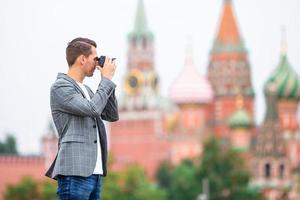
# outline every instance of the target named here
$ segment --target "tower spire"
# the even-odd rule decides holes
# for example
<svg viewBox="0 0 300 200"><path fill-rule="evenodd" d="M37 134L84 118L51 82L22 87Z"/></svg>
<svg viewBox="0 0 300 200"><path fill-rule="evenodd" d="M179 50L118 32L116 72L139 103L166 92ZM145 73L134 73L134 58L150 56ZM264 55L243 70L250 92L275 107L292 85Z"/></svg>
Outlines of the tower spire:
<svg viewBox="0 0 300 200"><path fill-rule="evenodd" d="M244 98L240 93L238 96L237 94L236 101L236 105L237 109L242 109L244 106Z"/></svg>
<svg viewBox="0 0 300 200"><path fill-rule="evenodd" d="M185 67L194 67L193 64L193 51L192 42L192 38L189 34L187 37L185 53Z"/></svg>
<svg viewBox="0 0 300 200"><path fill-rule="evenodd" d="M283 26L281 32L282 30L281 41L281 55L285 56L287 53L287 39L286 32L286 28L287 27Z"/></svg>
<svg viewBox="0 0 300 200"><path fill-rule="evenodd" d="M133 34L140 35L142 35L148 32L148 27L146 15L145 11L144 4L143 0L138 0L138 4L136 12L135 22L134 27Z"/></svg>
<svg viewBox="0 0 300 200"><path fill-rule="evenodd" d="M217 40L222 43L224 44L235 45L239 43L240 41L240 37L239 33L238 28L234 14L232 6L232 1L230 0L224 0L223 11L223 16L222 14L219 30L217 36Z"/></svg>
<svg viewBox="0 0 300 200"><path fill-rule="evenodd" d="M138 0L138 2L135 19L134 27L132 32L130 32L128 36L130 40L133 39L139 40L143 38L153 39L153 33L149 30L147 22L146 14L144 5L143 0Z"/></svg>

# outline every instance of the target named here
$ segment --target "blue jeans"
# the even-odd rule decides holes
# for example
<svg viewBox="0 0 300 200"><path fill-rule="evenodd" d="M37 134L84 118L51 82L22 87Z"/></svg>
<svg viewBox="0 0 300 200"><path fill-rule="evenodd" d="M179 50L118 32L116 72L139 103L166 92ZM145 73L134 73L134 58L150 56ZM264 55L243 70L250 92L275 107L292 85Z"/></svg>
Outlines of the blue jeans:
<svg viewBox="0 0 300 200"><path fill-rule="evenodd" d="M72 176L63 176L59 175L58 178L58 187L57 192L59 200L100 200L101 184L101 176L99 175L92 175L88 177Z"/></svg>

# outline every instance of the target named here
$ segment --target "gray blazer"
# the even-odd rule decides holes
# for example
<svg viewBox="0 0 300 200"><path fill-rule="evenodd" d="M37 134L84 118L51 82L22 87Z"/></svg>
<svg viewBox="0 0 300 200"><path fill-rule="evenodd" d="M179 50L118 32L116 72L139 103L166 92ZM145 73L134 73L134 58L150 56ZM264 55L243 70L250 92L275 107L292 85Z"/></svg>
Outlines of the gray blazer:
<svg viewBox="0 0 300 200"><path fill-rule="evenodd" d="M110 122L119 120L117 101L115 95L115 89L116 85L111 81L103 77L94 95L92 91L89 87L85 85L90 96L91 100L87 100L83 92L80 87L75 81L65 74L59 73L55 82L51 87L50 98L51 111L53 120L59 136L58 145L58 152L54 161L46 173L46 176L56 179L58 175L66 175L81 176L85 177L90 176L93 172L96 164L97 154L97 127L99 134L102 156L103 176L106 176L107 172L106 166L107 158L107 140L105 128L102 119Z"/></svg>

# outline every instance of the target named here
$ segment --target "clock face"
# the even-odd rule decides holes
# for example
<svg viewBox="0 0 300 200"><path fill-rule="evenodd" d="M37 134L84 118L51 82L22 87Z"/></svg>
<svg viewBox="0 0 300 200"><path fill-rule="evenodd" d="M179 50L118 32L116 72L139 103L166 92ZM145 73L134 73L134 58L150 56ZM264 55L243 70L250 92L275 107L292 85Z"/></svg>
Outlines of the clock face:
<svg viewBox="0 0 300 200"><path fill-rule="evenodd" d="M156 89L158 84L158 77L155 77L152 82L152 84L151 84L154 89Z"/></svg>
<svg viewBox="0 0 300 200"><path fill-rule="evenodd" d="M125 79L124 85L124 89L127 94L130 95L137 95L142 86L144 82L144 80L142 72L136 69L132 70L131 70Z"/></svg>
<svg viewBox="0 0 300 200"><path fill-rule="evenodd" d="M152 89L156 90L158 86L159 80L157 75L153 70L152 72L148 74L148 81Z"/></svg>
<svg viewBox="0 0 300 200"><path fill-rule="evenodd" d="M131 88L136 88L138 85L138 81L137 77L136 77L132 75L131 74L128 78L128 83Z"/></svg>

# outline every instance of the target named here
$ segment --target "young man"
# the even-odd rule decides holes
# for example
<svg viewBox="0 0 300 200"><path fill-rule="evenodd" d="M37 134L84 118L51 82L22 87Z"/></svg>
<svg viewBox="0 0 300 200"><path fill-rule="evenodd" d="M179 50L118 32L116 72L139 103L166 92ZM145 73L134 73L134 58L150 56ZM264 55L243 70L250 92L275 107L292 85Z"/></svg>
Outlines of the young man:
<svg viewBox="0 0 300 200"><path fill-rule="evenodd" d="M102 120L111 121L118 121L118 110L117 101L115 95L115 89L116 85L111 81L114 75L116 68L115 64L110 58L106 58L103 68L98 66L96 48L97 46L95 42L86 38L76 38L69 43L66 49L66 57L69 67L67 74L59 73L55 82L51 87L50 98L51 109L53 120L59 136L57 156L45 176L58 180L58 188L57 193L60 200L100 200L101 182L101 177L106 175L107 171L106 167L107 155L107 140L105 128ZM95 93L87 86L82 83L85 77L91 77L97 67L100 71L101 80Z"/></svg>

